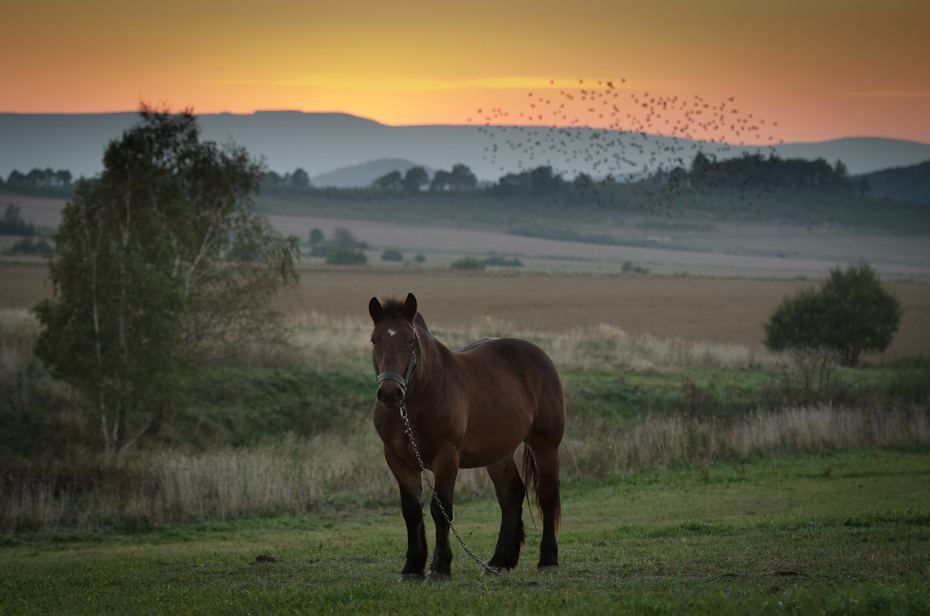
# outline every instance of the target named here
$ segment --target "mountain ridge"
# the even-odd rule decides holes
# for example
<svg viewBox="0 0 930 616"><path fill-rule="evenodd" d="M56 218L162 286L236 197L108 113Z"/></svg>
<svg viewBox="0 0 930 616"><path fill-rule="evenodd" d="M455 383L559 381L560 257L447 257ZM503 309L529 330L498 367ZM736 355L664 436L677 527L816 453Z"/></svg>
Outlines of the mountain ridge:
<svg viewBox="0 0 930 616"><path fill-rule="evenodd" d="M466 163L481 180L495 180L503 174L547 163L501 148L493 164L486 159L486 149L496 143L474 125L430 125L392 126L342 112L259 111L249 114L199 114L203 138L223 144L231 140L247 148L255 156L263 156L271 170L284 173L301 166L313 178L381 159L428 161L432 168L450 169L453 164ZM139 121L136 111L99 114L28 114L0 113L0 175L5 179L14 168L24 173L34 168L68 169L76 176L93 176L102 169L102 154L108 142ZM895 167L913 165L930 159L930 144L876 137L850 137L823 142L782 144L771 148L728 146L649 135L658 148L669 150L672 143L679 152L692 152L696 149L726 151L725 158L745 153L774 152L783 158L825 159L832 163L841 158L853 176ZM576 169L563 170L591 173L592 169L579 162ZM579 134L593 134L600 131L574 127ZM637 164L644 164L648 157L631 156ZM660 160L655 164L677 164L672 154L668 161ZM523 127L516 130L539 131L546 127Z"/></svg>

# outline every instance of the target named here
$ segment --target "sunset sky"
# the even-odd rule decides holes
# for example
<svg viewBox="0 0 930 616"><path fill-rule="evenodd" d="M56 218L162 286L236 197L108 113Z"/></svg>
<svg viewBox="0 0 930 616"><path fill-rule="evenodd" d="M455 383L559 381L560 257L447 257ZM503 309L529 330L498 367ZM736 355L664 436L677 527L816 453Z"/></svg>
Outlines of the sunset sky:
<svg viewBox="0 0 930 616"><path fill-rule="evenodd" d="M771 134L786 141L815 141L851 136L879 136L930 142L930 2L924 0L857 1L655 0L650 2L596 1L445 2L201 1L31 1L5 5L0 26L0 112L73 113L135 110L142 101L202 112L250 113L255 110L343 111L389 124L465 124L479 109L522 110L529 90L545 97L585 83L613 80L619 92L720 101L733 97L741 112L778 122ZM580 118L581 123L597 125L597 118Z"/></svg>

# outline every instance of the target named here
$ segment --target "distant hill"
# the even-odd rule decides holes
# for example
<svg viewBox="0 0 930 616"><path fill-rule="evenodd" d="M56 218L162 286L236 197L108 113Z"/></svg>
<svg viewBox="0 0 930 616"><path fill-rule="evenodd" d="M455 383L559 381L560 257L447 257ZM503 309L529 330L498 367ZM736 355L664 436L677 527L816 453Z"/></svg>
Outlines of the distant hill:
<svg viewBox="0 0 930 616"><path fill-rule="evenodd" d="M476 127L447 125L391 127L374 121L342 113L306 113L294 111L258 111L252 114L204 114L199 116L204 138L222 143L233 140L255 155L264 156L271 170L282 173L301 167L313 178L338 170L382 159L428 161L432 168L449 170L455 163L466 163L481 180L496 180L506 173L547 164L543 151L536 160L506 146L502 130L491 138ZM0 113L0 175L5 179L14 168L24 173L33 168L69 169L74 176L92 176L100 171L104 147L138 120L136 112L98 114L22 114ZM862 137L818 143L783 144L774 149L781 158L824 158L831 164L842 158L851 174L864 174L894 166L912 165L930 158L930 144L898 140ZM655 150L678 153L662 154L653 162L649 153L627 152L631 164L672 167L676 156L691 158L696 148L712 153L722 151L726 157L771 150L764 148L730 146L721 151L719 144L694 143L681 139L654 137ZM602 174L580 155L576 166L564 172L582 171L596 175ZM575 128L576 142L585 142L602 131ZM487 153L499 145L494 163ZM545 129L527 129L524 134ZM521 133L518 128L507 135Z"/></svg>
<svg viewBox="0 0 930 616"><path fill-rule="evenodd" d="M874 197L886 197L898 201L905 201L925 205L930 205L930 159L920 164L906 167L887 169L860 176L867 180L871 186L870 195Z"/></svg>
<svg viewBox="0 0 930 616"><path fill-rule="evenodd" d="M311 178L312 185L318 187L357 188L367 187L376 179L396 170L403 174L409 169L416 166L423 167L430 176L434 175L436 170L427 166L404 159L384 158L356 165L340 168L333 171L317 175Z"/></svg>
<svg viewBox="0 0 930 616"><path fill-rule="evenodd" d="M811 143L792 143L776 146L777 153L782 159L803 158L809 160L821 158L832 164L841 159L851 175L859 175L893 167L899 167L911 165L930 159L930 145L918 142L871 137L852 137L830 141Z"/></svg>

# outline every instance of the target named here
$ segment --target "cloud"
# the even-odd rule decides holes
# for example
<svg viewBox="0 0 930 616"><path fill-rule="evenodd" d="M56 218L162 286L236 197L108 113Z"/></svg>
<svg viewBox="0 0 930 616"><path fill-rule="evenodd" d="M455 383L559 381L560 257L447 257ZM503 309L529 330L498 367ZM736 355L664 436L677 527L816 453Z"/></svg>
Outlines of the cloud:
<svg viewBox="0 0 930 616"><path fill-rule="evenodd" d="M510 77L477 79L443 80L413 79L381 80L314 77L274 81L271 85L288 86L317 87L391 91L428 91L466 89L517 89L534 88L539 89L560 87L557 82L551 85L549 79L533 77Z"/></svg>

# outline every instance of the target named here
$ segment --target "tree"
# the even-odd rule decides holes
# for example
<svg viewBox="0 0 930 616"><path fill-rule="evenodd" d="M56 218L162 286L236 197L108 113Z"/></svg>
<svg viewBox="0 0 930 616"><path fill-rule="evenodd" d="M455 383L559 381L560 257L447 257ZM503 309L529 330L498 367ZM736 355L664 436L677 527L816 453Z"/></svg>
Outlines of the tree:
<svg viewBox="0 0 930 616"><path fill-rule="evenodd" d="M100 415L106 449L119 450L130 442L127 430L156 433L164 416L184 403L184 385L206 360L234 352L245 338L267 331L276 322L264 302L282 285L297 281L294 266L298 253L297 238L282 238L263 217L251 211L250 193L257 189L265 169L242 148L200 141L196 119L188 109L176 115L142 106L141 122L110 143L104 155L104 171L94 179L78 181L74 199L66 205L56 239L56 255L49 265L55 295L34 308L43 327L35 351L53 375L71 384Z"/></svg>
<svg viewBox="0 0 930 616"><path fill-rule="evenodd" d="M454 190L474 190L477 186L477 178L467 165L461 164L457 164L453 166L449 179L450 187Z"/></svg>
<svg viewBox="0 0 930 616"><path fill-rule="evenodd" d="M468 166L461 164L455 164L450 172L438 170L429 186L429 191L443 191L450 190L457 191L474 190L477 186L477 179Z"/></svg>
<svg viewBox="0 0 930 616"><path fill-rule="evenodd" d="M845 272L838 268L831 270L829 278L821 284L820 289L802 289L793 297L785 299L764 325L766 334L765 345L772 350L828 348L838 353L843 365L854 366L862 352L883 352L891 342L900 322L901 308L897 299L883 288L877 275L867 263L847 268Z"/></svg>
<svg viewBox="0 0 930 616"><path fill-rule="evenodd" d="M403 184L401 173L397 169L378 178L372 182L372 187L383 190L400 190Z"/></svg>
<svg viewBox="0 0 930 616"><path fill-rule="evenodd" d="M309 242L311 245L315 245L323 241L325 237L324 233L317 226L311 229L309 236Z"/></svg>
<svg viewBox="0 0 930 616"><path fill-rule="evenodd" d="M442 170L437 170L429 187L429 191L444 191L448 189L450 185L450 173Z"/></svg>
<svg viewBox="0 0 930 616"><path fill-rule="evenodd" d="M291 186L299 188L306 188L310 187L310 178L307 172L298 166L290 178Z"/></svg>
<svg viewBox="0 0 930 616"><path fill-rule="evenodd" d="M403 190L407 195L419 194L423 186L429 183L429 176L424 167L416 166L408 169L403 179Z"/></svg>

